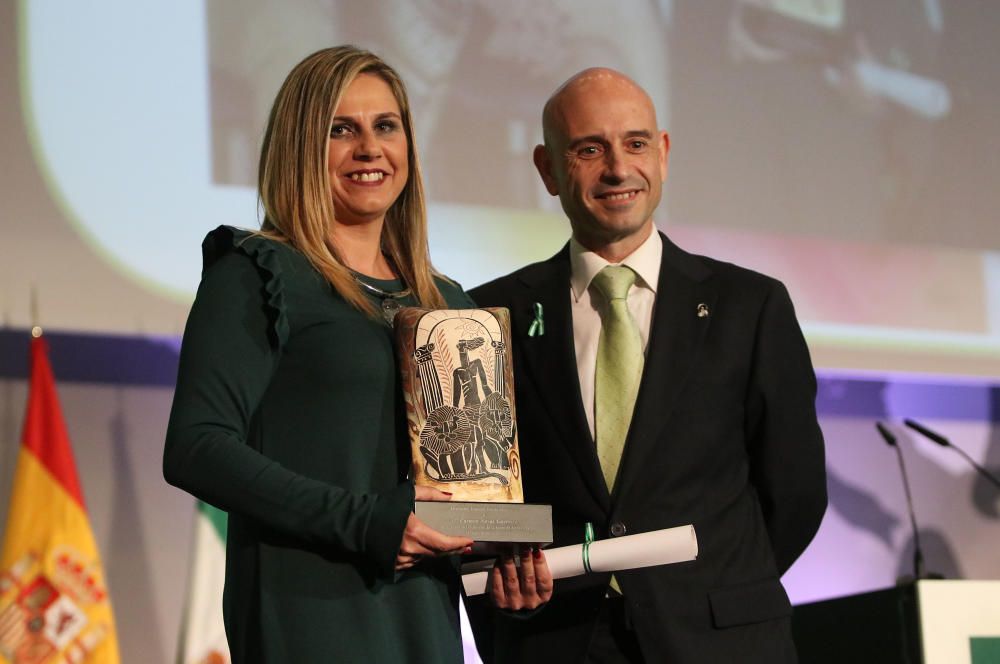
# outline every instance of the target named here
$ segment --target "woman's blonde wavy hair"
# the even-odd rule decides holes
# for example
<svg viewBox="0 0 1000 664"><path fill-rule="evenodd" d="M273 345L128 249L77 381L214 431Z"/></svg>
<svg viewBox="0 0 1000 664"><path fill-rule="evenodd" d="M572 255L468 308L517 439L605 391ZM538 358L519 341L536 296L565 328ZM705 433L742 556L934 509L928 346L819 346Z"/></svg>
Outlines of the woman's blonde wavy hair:
<svg viewBox="0 0 1000 664"><path fill-rule="evenodd" d="M369 315L376 316L375 307L363 293L331 242L328 224L334 217L327 163L328 141L335 112L347 87L360 74L376 74L389 85L399 106L408 146L409 175L402 192L387 212L381 235L381 245L405 284L409 286L422 306L436 308L445 307L444 299L436 285L428 249L426 208L420 168L414 141L411 112L406 90L398 74L375 54L353 46L338 46L313 53L294 67L285 80L274 101L263 140L258 175L258 192L264 215L260 234L272 239L289 243L303 254L347 302Z"/></svg>

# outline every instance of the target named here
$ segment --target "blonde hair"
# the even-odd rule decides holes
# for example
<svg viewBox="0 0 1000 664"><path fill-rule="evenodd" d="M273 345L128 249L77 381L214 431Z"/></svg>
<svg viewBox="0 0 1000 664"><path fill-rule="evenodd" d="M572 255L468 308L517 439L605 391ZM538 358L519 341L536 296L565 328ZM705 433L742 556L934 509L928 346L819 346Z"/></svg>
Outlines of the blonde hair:
<svg viewBox="0 0 1000 664"><path fill-rule="evenodd" d="M264 215L260 234L273 239L289 243L302 253L348 303L371 316L376 315L375 307L361 290L330 239L329 222L335 218L327 166L328 142L334 114L346 89L359 74L376 74L389 85L398 104L407 141L408 177L401 194L386 213L381 235L382 249L422 306L440 308L446 304L436 285L428 250L426 209L421 173L414 141L411 112L405 88L397 73L376 55L354 46L339 46L318 51L304 59L291 70L278 93L271 110L263 141L258 174L258 192Z"/></svg>

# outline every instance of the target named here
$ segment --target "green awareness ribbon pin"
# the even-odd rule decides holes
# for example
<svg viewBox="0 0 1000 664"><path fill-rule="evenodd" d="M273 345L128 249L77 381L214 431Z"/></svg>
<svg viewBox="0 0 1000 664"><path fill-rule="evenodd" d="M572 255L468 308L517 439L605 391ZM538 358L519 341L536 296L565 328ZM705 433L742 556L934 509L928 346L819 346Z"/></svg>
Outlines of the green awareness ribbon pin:
<svg viewBox="0 0 1000 664"><path fill-rule="evenodd" d="M534 318L529 327L528 332L529 337L541 336L544 335L545 331L543 315L543 308L541 304L537 302L533 304Z"/></svg>

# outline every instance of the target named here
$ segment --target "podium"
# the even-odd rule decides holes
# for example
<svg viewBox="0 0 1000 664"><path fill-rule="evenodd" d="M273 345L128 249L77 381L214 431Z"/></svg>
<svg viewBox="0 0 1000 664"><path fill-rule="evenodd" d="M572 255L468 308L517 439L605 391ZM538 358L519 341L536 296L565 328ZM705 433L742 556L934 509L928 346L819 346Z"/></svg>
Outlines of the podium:
<svg viewBox="0 0 1000 664"><path fill-rule="evenodd" d="M793 634L802 664L983 664L1000 664L1000 581L920 580L891 588L796 606L792 618Z"/></svg>

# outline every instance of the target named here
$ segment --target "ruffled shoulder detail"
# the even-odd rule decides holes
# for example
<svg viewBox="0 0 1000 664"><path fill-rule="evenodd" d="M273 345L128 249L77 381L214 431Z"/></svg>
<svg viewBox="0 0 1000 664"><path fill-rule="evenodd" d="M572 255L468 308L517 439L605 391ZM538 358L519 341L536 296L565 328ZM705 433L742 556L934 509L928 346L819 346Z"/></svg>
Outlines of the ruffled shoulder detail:
<svg viewBox="0 0 1000 664"><path fill-rule="evenodd" d="M264 289L267 294L267 306L271 327L272 341L279 349L287 342L290 328L286 308L281 274L282 268L277 253L280 247L280 243L259 236L250 231L229 226L222 225L207 234L202 244L203 264L203 273L222 257L234 251L244 254L253 260L264 278Z"/></svg>

